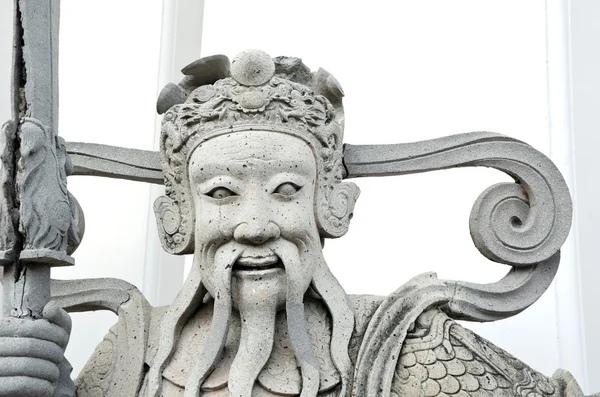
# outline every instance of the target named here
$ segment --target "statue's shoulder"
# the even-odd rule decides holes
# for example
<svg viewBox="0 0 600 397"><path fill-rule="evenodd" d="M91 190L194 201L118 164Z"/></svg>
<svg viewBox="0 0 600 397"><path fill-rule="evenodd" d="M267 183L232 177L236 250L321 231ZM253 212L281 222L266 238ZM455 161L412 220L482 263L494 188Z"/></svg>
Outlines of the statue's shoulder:
<svg viewBox="0 0 600 397"><path fill-rule="evenodd" d="M144 377L146 373L147 363L151 361L156 351L157 346L156 341L159 324L167 308L163 307L156 308L152 307L139 308L120 316L116 324L112 327L91 356L75 381L78 397L101 397L131 395L135 394L123 394L123 387L139 390Z"/></svg>
<svg viewBox="0 0 600 397"><path fill-rule="evenodd" d="M469 330L464 328L438 309L432 309L420 315L402 343L401 353L396 367L392 387L392 396L438 396L453 395L482 397L487 396L521 396L525 397L556 396L562 395L562 385L559 379L549 378L539 373L500 348Z"/></svg>
<svg viewBox="0 0 600 397"><path fill-rule="evenodd" d="M94 352L91 356L75 381L78 397L102 397L107 396L115 370L117 359L118 350L117 346L119 343L117 334L118 323L109 330L109 331L100 344L98 344Z"/></svg>
<svg viewBox="0 0 600 397"><path fill-rule="evenodd" d="M541 374L494 344L460 325L437 307L407 315L393 326L382 328L376 313L384 299L378 297L352 296L356 317L356 329L350 346L351 358L356 365L355 380L355 392L367 389L366 395L379 395L377 388L361 387L362 380L369 379L374 384L385 385L387 380L391 381L390 397L428 397L453 395L463 397L489 397L493 396L510 397L556 397L561 396L582 397L583 393L574 379L567 371L559 370L550 378ZM400 352L396 357L387 355L387 350L382 349L373 354L374 341L383 339L392 342ZM390 360L395 361L388 374L384 368ZM360 364L369 353L368 365ZM371 335L373 329L377 329L375 336ZM406 333L398 332L404 328Z"/></svg>
<svg viewBox="0 0 600 397"><path fill-rule="evenodd" d="M69 311L109 310L118 315L118 320L95 350L75 381L78 397L136 396L146 371L146 360L151 351L149 344L153 339L154 332L161 319L165 309L152 307L136 287L122 280L114 279L88 279L84 280L52 280L52 299L59 305Z"/></svg>
<svg viewBox="0 0 600 397"><path fill-rule="evenodd" d="M384 301L385 297L372 295L348 295L355 315L355 320L354 331L349 346L349 355L354 365L356 361L359 350L363 342L364 336L370 322L374 314L382 302Z"/></svg>

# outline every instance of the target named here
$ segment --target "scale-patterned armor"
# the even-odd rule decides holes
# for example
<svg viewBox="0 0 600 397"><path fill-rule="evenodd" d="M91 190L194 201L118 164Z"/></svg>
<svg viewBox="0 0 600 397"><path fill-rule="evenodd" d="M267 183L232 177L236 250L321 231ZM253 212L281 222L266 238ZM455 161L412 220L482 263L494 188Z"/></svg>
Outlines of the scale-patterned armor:
<svg viewBox="0 0 600 397"><path fill-rule="evenodd" d="M578 387L566 371L559 371L551 378L544 376L493 344L459 325L438 309L423 313L418 319L405 340L396 369L391 393L391 397L443 397L447 396L466 397L545 397L568 395Z"/></svg>

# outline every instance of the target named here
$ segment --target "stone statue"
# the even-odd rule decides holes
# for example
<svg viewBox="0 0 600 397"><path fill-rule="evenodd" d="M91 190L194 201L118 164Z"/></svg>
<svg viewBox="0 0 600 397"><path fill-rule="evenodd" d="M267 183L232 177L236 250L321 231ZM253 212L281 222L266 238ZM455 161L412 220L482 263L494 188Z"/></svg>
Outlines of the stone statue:
<svg viewBox="0 0 600 397"><path fill-rule="evenodd" d="M357 146L343 145L343 91L333 76L322 69L312 73L297 57L272 58L264 52L253 50L240 53L231 63L226 56L205 57L187 66L181 83L167 85L160 95L156 109L163 115L160 158L155 153L83 144L65 144L69 160L62 155L52 156L61 182L61 173L99 175L165 184L165 195L155 202L159 237L167 253L194 255L194 265L179 295L169 307L152 308L137 288L119 279L51 281L51 300L36 313L8 310L0 323L0 396L241 397L294 396L308 397L513 396L584 396L571 374L560 369L551 377L542 375L499 348L458 324L453 320L494 321L519 313L538 299L551 282L559 265L559 250L570 228L571 200L559 171L547 158L524 143L493 133L464 134L414 144ZM346 178L371 175L397 175L459 166L493 166L513 176L516 182L493 185L476 201L469 221L474 242L485 257L514 267L500 282L484 285L438 279L434 273L419 275L387 297L347 295L328 267L322 250L324 239L341 237L347 232L360 189ZM120 316L74 383L70 378L70 367L63 354L71 330L67 311L111 310ZM83 235L82 215L72 195L44 180L49 198L61 198L60 210L50 213L64 221L43 235L57 231L61 255L36 251L35 267L66 260ZM12 265L22 243L11 236L27 233L30 208L19 203L36 203L24 189L13 189L11 176L4 177L2 215L5 246L17 253L5 260ZM7 142L32 130L56 134L53 128L17 113L16 121L6 125L2 138ZM4 143L3 172L27 176L27 164L14 168L14 146ZM57 139L39 145L64 154L65 146ZM13 282L14 273L5 273L4 283ZM17 215L5 212L16 207Z"/></svg>

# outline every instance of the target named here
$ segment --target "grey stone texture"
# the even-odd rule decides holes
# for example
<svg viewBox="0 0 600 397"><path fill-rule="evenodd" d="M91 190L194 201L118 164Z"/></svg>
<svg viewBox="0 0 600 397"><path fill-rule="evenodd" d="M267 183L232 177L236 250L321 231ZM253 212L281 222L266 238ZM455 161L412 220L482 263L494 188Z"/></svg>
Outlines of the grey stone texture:
<svg viewBox="0 0 600 397"><path fill-rule="evenodd" d="M479 132L408 144L355 146L343 144L343 90L335 78L323 68L313 73L297 58L273 57L255 49L241 53L231 62L224 55L202 58L183 69L183 81L167 85L158 98L157 111L163 115L160 153L81 143L64 144L56 135L56 77L51 66L57 57L55 34L57 27L57 1L35 10L29 0L19 0L16 17L15 117L4 126L0 135L1 183L0 217L3 282L10 299L0 323L0 396L239 397L294 396L308 397L503 396L584 396L571 374L560 369L551 378L540 374L506 352L457 324L454 320L495 321L518 314L538 299L554 279L571 220L571 200L563 177L549 159L525 143L497 134ZM388 296L348 296L328 268L322 248L324 239L342 237L348 230L360 189L349 178L406 174L469 166L494 167L512 176L516 182L495 185L484 191L474 204L470 219L472 239L485 258L512 266L510 273L496 283L478 284L439 279L434 273L420 274ZM167 253L194 255L193 267L179 295L169 307L152 307L136 287L117 279L50 281L49 267L73 263L69 256L83 236L83 213L66 189L66 174L104 176L165 184L165 194L154 203L159 237ZM68 311L110 310L119 317L74 383L64 354L71 328ZM26 291L21 301L15 301L17 287Z"/></svg>

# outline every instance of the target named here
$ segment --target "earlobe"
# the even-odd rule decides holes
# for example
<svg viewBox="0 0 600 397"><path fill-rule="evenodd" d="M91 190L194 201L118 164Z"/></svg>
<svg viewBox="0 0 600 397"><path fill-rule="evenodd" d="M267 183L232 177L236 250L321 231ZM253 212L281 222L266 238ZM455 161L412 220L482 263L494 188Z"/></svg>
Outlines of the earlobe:
<svg viewBox="0 0 600 397"><path fill-rule="evenodd" d="M348 230L350 221L352 218L355 204L360 194L360 190L357 185L351 182L343 182L336 185L324 201L320 209L317 213L317 216L320 228L325 237L336 238L343 236Z"/></svg>
<svg viewBox="0 0 600 397"><path fill-rule="evenodd" d="M164 250L169 253L176 255L191 254L194 250L194 221L193 217L183 216L180 206L173 200L166 196L160 196L154 203L154 209L156 217L159 237Z"/></svg>

